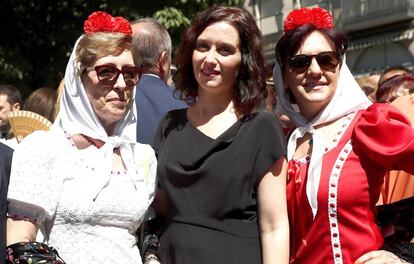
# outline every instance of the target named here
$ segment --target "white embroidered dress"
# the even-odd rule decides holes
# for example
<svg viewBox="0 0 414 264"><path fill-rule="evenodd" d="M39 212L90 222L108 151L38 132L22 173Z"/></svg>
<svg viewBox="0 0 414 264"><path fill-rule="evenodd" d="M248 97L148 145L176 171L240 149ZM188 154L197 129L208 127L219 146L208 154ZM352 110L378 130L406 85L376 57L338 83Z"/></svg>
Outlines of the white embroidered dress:
<svg viewBox="0 0 414 264"><path fill-rule="evenodd" d="M28 136L19 146L15 152L13 159L12 172L8 195L9 203L9 214L35 221L47 229L42 231L45 237L45 242L57 249L61 257L68 263L141 263L135 232L142 220L146 211L154 196L156 167L156 161L154 153L150 146L138 143L133 145L133 151L136 155L137 172L113 172L107 185L96 198L97 183L101 183L105 176L99 174L97 169L102 165L102 160L94 158L98 149L94 145L79 151L68 136L59 127L47 132L36 132Z"/></svg>
<svg viewBox="0 0 414 264"><path fill-rule="evenodd" d="M10 217L27 219L39 223L45 242L57 249L60 255L68 264L77 263L142 263L136 243L137 238L135 233L143 218L154 196L156 177L156 160L154 152L150 146L136 143L136 110L134 101L135 89L133 89L131 107L117 125L113 134L108 135L96 115L90 103L79 74L80 65L76 58L76 52L79 41L86 36L82 35L76 42L67 66L64 79L64 87L60 104L60 111L50 132L36 132L26 137L14 152L10 180L8 199L10 203L8 213ZM106 143L98 149L94 145L80 151L72 142L71 135L82 134ZM115 148L119 148L120 155L126 168L126 172L112 172L113 154Z"/></svg>

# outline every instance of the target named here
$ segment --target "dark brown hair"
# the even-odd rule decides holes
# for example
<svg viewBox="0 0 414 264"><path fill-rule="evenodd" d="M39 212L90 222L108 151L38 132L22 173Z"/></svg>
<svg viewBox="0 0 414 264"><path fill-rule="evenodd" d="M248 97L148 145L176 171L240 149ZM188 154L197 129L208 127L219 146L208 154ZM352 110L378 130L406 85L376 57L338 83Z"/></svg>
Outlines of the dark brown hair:
<svg viewBox="0 0 414 264"><path fill-rule="evenodd" d="M237 75L236 86L234 90L233 100L236 111L243 114L251 112L267 95L266 86L266 76L262 43L262 36L252 15L243 8L235 7L214 6L199 13L198 13L191 26L187 29L181 42L177 53L176 60L177 71L174 76L175 85L177 90L181 93L181 98L189 104L194 104L195 100L198 95L198 85L193 71L192 60L192 56L198 36L203 32L206 27L217 22L226 22L233 26L238 32L240 38L241 64Z"/></svg>
<svg viewBox="0 0 414 264"><path fill-rule="evenodd" d="M384 70L380 77L379 82L378 80L378 85L380 85L382 84L390 78L396 75L399 75L409 73L413 73L409 69L403 66L399 65L395 66L391 66Z"/></svg>
<svg viewBox="0 0 414 264"><path fill-rule="evenodd" d="M276 46L275 51L277 61L281 67L284 73L286 69L286 63L288 59L294 56L304 42L305 38L315 31L321 32L333 42L335 47L335 51L341 56L346 52L348 45L347 37L343 34L334 30L326 29L317 29L314 25L310 24L306 24L284 34L278 42Z"/></svg>
<svg viewBox="0 0 414 264"><path fill-rule="evenodd" d="M403 74L391 77L385 81L379 86L375 95L377 102L385 103L389 103L393 101L398 98L397 91L402 88L408 89L408 93L414 93L414 74L406 73L408 74Z"/></svg>
<svg viewBox="0 0 414 264"><path fill-rule="evenodd" d="M48 87L44 87L36 90L29 95L25 102L23 106L23 110L31 111L39 114L46 118L53 123L54 119L54 110L58 95L56 90Z"/></svg>
<svg viewBox="0 0 414 264"><path fill-rule="evenodd" d="M7 102L12 105L16 104L14 103L18 103L21 105L22 100L21 99L21 95L18 89L18 88L13 85L7 84L2 84L4 85L0 85L0 95L7 95Z"/></svg>

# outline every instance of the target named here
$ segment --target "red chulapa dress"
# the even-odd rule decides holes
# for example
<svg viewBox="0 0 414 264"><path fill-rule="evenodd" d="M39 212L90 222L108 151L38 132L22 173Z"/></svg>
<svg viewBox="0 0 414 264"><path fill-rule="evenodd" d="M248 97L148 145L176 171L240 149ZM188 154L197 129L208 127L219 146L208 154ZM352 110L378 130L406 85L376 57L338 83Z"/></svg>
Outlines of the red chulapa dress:
<svg viewBox="0 0 414 264"><path fill-rule="evenodd" d="M352 113L341 119L341 130L337 132L336 137L326 146L323 158L321 174L317 197L318 203L318 210L314 218L306 194L307 171L309 163L309 157L289 161L287 192L289 214L291 229L291 263L303 264L308 263L336 263L352 264L360 256L370 251L379 249L383 243L380 231L375 222L375 207L386 171L393 169L398 170L404 170L412 174L414 173L414 131L408 119L394 107L386 104L374 104L367 109Z"/></svg>

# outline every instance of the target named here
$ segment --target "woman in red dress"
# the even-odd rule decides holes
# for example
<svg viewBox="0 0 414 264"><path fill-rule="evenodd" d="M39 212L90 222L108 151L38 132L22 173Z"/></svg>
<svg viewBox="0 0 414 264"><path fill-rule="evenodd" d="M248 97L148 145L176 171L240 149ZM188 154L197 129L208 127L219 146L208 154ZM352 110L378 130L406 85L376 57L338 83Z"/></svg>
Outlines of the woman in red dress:
<svg viewBox="0 0 414 264"><path fill-rule="evenodd" d="M357 84L345 62L345 54L347 47L347 41L344 35L333 30L333 20L331 14L322 8L304 8L290 12L284 23L284 34L276 46L277 63L273 72L278 94L278 110L289 117L296 127L289 139L288 146L289 173L287 191L291 233L291 263L373 263L382 260L388 263L401 263L401 259L388 251L380 250L383 242L379 228L375 223L375 206L385 174L388 170L396 169L414 173L414 130L405 116L395 108L386 104L371 104Z"/></svg>

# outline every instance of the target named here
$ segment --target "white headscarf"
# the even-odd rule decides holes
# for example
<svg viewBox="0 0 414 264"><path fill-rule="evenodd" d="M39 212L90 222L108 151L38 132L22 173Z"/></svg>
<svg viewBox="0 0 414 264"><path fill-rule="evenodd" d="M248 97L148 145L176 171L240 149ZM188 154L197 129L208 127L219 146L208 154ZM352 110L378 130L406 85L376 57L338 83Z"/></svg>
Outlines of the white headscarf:
<svg viewBox="0 0 414 264"><path fill-rule="evenodd" d="M314 119L309 122L298 112L295 111L293 106L287 97L284 86L281 68L276 61L273 71L273 78L278 97L277 104L278 111L288 116L295 125L297 127L291 135L288 142L287 159L291 160L296 149L297 140L302 137L307 133L312 134L313 146L308 172L308 179L306 185L306 191L309 203L312 209L313 217L315 217L318 208L317 199L318 188L321 174L322 162L326 142L321 134L313 127L337 119L357 110L367 108L371 103L361 89L354 78L346 64L344 55L342 62L337 87L334 96L328 104Z"/></svg>
<svg viewBox="0 0 414 264"><path fill-rule="evenodd" d="M96 198L102 190L109 184L111 175L113 158L113 149L119 147L122 159L128 171L136 171L137 168L133 159L133 150L132 146L136 141L136 107L133 101L135 97L135 90L132 91L132 97L131 108L126 114L124 118L120 120L112 136L108 136L104 128L97 117L87 96L78 72L79 66L76 60L76 50L79 42L84 36L83 34L76 42L66 68L64 79L64 87L60 103L60 109L54 125L62 128L71 135L82 134L91 138L100 140L105 143L98 151L101 156L96 158L102 160L102 167L97 168L97 172L102 174L102 182L96 186Z"/></svg>

